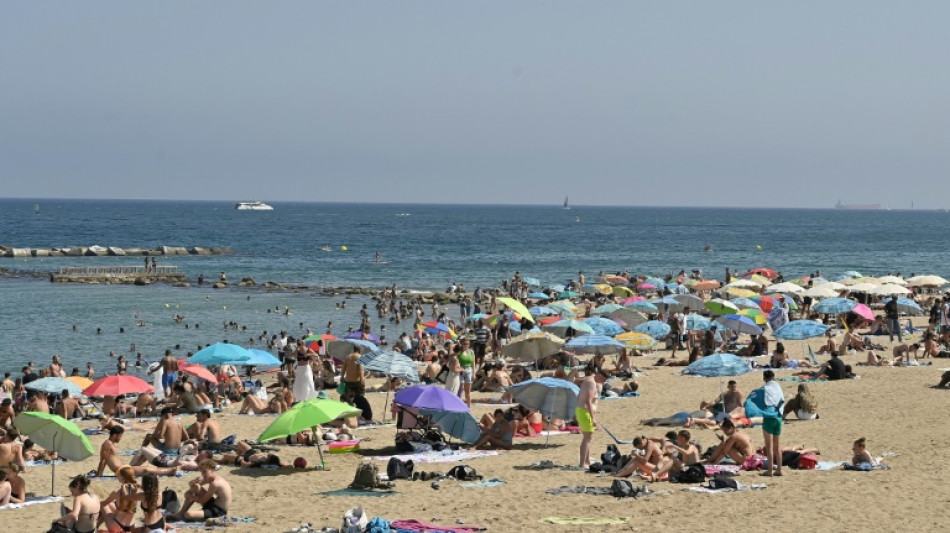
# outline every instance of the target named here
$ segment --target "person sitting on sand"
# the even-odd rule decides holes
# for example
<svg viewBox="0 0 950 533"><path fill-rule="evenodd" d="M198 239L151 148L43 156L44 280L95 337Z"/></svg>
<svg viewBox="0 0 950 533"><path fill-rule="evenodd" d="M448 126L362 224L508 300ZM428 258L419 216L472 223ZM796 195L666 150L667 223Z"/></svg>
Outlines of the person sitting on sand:
<svg viewBox="0 0 950 533"><path fill-rule="evenodd" d="M715 399L708 402L704 401L700 403L700 409L710 410L716 413L720 412L731 413L737 412L737 410L743 407L745 399L744 395L739 389L736 380L730 380L727 384L727 389Z"/></svg>
<svg viewBox="0 0 950 533"><path fill-rule="evenodd" d="M840 348L839 349L839 355L846 355L847 350L865 351L865 341L861 336L850 330L846 331Z"/></svg>
<svg viewBox="0 0 950 533"><path fill-rule="evenodd" d="M58 523L68 527L70 531L77 533L95 533L101 508L101 504L97 495L88 492L89 481L83 474L73 478L69 484L69 490L73 498L73 504L71 508L64 508L65 514L53 523Z"/></svg>
<svg viewBox="0 0 950 533"><path fill-rule="evenodd" d="M499 449L511 450L513 445L513 439L515 431L514 416L510 409L507 413L501 409L496 409L493 415L486 413L480 422L482 433L479 439L474 443L473 448L485 447L495 449Z"/></svg>
<svg viewBox="0 0 950 533"><path fill-rule="evenodd" d="M366 387L366 392L397 392L403 385L402 378L393 376L377 386Z"/></svg>
<svg viewBox="0 0 950 533"><path fill-rule="evenodd" d="M657 470L662 458L662 453L659 447L656 443L644 436L640 436L633 439L634 453L628 462L612 475L616 477L628 477L639 471L644 474L651 475Z"/></svg>
<svg viewBox="0 0 950 533"><path fill-rule="evenodd" d="M837 343L833 337L832 329L828 329L825 334L827 338L826 343L819 348L816 354L820 355L825 354L839 354L839 348Z"/></svg>
<svg viewBox="0 0 950 533"><path fill-rule="evenodd" d="M707 464L718 464L727 457L733 460L735 464L742 465L748 457L754 453L755 449L749 436L737 429L731 420L727 419L721 423L721 428L726 437L717 434L721 442L714 450L712 454L706 461Z"/></svg>
<svg viewBox="0 0 950 533"><path fill-rule="evenodd" d="M683 471L686 465L699 463L701 459L699 450L696 445L691 442L691 433L687 430L682 430L675 434L675 439L671 442L667 441L663 443L663 458L660 463L658 469L652 473L640 477L650 481L657 481L670 472L675 473Z"/></svg>
<svg viewBox="0 0 950 533"><path fill-rule="evenodd" d="M790 414L794 412L799 420L811 420L818 419L819 415L817 414L818 404L811 393L807 383L800 383L797 390L797 394L784 405L783 412L783 420Z"/></svg>
<svg viewBox="0 0 950 533"><path fill-rule="evenodd" d="M115 530L114 525L119 527L118 531L132 532L135 520L136 503L139 499L135 496L139 494L139 486L135 481L134 469L130 466L123 466L116 471L116 478L120 482L120 486L101 502L101 511L98 525L106 524L110 531Z"/></svg>
<svg viewBox="0 0 950 533"><path fill-rule="evenodd" d="M50 410L48 400L46 393L37 390L30 395L26 411L27 410L45 413L50 413Z"/></svg>
<svg viewBox="0 0 950 533"><path fill-rule="evenodd" d="M164 407L161 412L161 416L158 423L153 432L145 436L141 446L152 445L166 453L177 453L180 446L183 441L189 439L181 422L174 418L173 408L169 407Z"/></svg>
<svg viewBox="0 0 950 533"><path fill-rule="evenodd" d="M830 380L838 380L847 378L847 370L846 366L840 358L838 353L832 353L830 359L819 367L816 373L816 377L824 377Z"/></svg>
<svg viewBox="0 0 950 533"><path fill-rule="evenodd" d="M124 465L116 446L121 440L125 430L120 426L115 426L109 429L109 438L102 443L100 450L100 460L97 468L94 474L98 477L102 476L107 466L114 473ZM163 468L158 468L147 465L138 465L133 467L134 475L139 476L147 472L151 472L157 475L166 475L171 476L177 474L177 468L173 467Z"/></svg>
<svg viewBox="0 0 950 533"><path fill-rule="evenodd" d="M5 485L6 488L0 487L0 506L10 503L24 503L26 500L26 482L19 474L23 471L19 465L13 464L0 469L0 485Z"/></svg>
<svg viewBox="0 0 950 533"><path fill-rule="evenodd" d="M854 455L851 460L851 464L855 466L859 466L865 463L873 467L878 465L879 461L873 457L867 449L866 444L866 438L862 437L854 441L852 449Z"/></svg>
<svg viewBox="0 0 950 533"><path fill-rule="evenodd" d="M242 403L238 414L269 414L271 413L278 414L282 413L288 409L289 405L285 403L283 393L279 390L274 392L270 400L266 402L255 394L250 394L246 395Z"/></svg>
<svg viewBox="0 0 950 533"><path fill-rule="evenodd" d="M22 444L16 441L17 434L13 428L6 430L0 430L0 467L4 467L12 465L17 465L23 469L25 468L25 462Z"/></svg>
<svg viewBox="0 0 950 533"><path fill-rule="evenodd" d="M190 483L190 487L187 492L180 512L168 515L171 520L200 521L227 515L232 501L232 493L230 484L221 476L216 473L217 464L214 460L206 459L199 464L200 477ZM192 510L191 507L196 503L201 506L201 510Z"/></svg>
<svg viewBox="0 0 950 533"><path fill-rule="evenodd" d="M736 354L741 357L758 357L764 354L766 349L759 335L753 334L752 333L750 342L747 346L737 351Z"/></svg>
<svg viewBox="0 0 950 533"><path fill-rule="evenodd" d="M187 438L193 440L197 441L201 444L210 445L214 445L219 444L222 438L222 431L220 425L217 420L212 420L212 414L210 409L201 409L196 415L196 421L186 429Z"/></svg>

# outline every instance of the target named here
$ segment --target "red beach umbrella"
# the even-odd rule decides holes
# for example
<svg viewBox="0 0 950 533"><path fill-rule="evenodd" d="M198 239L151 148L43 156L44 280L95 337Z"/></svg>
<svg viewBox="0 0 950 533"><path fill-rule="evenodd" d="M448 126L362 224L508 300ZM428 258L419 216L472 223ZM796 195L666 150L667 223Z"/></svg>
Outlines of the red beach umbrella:
<svg viewBox="0 0 950 533"><path fill-rule="evenodd" d="M123 375L115 375L106 377L98 380L84 390L83 394L90 397L113 396L117 396L127 394L139 394L149 392L153 392L154 388L146 382L135 376Z"/></svg>
<svg viewBox="0 0 950 533"><path fill-rule="evenodd" d="M200 365L183 363L184 360L179 360L179 370L194 376L208 381L213 384L218 384L217 378L206 368Z"/></svg>
<svg viewBox="0 0 950 533"><path fill-rule="evenodd" d="M762 267L752 269L741 276L748 277L757 274L761 275L770 279L775 278L777 274L775 270L768 268Z"/></svg>

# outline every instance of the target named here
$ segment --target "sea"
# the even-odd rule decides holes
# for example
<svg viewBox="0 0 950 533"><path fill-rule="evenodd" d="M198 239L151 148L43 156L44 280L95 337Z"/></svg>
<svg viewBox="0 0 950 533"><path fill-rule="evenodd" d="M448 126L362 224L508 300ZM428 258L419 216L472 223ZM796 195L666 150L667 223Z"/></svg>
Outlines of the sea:
<svg viewBox="0 0 950 533"><path fill-rule="evenodd" d="M157 257L159 265L174 265L194 282L200 274L213 281L223 271L232 282L245 278L309 287L390 287L420 291L441 291L456 282L469 289L498 286L517 271L549 285L566 283L583 271L589 281L599 272L627 271L657 275L700 269L706 277L722 278L727 267L733 271L762 266L778 269L789 279L819 271L827 277L852 269L867 275L930 273L950 278L950 250L944 233L950 214L938 211L731 208L603 207L548 205L442 205L273 202L274 211L238 211L231 202L37 199L0 199L0 244L17 247L114 246L156 248L162 246L230 247L234 252L226 255ZM308 332L343 334L359 324L359 308L366 303L370 307L374 332L393 340L412 324L379 323L368 297L324 296L310 290L271 292L261 289L190 287L52 283L43 275L64 266L141 266L143 257L0 258L0 355L0 371L17 375L27 361L43 368L55 354L61 356L68 371L92 361L100 373L116 371L111 351L129 358L131 368L140 352L144 361L155 361L169 348L182 357L199 346L224 340L260 348L259 335L285 331L297 337ZM171 320L175 314L186 317L182 324Z"/></svg>

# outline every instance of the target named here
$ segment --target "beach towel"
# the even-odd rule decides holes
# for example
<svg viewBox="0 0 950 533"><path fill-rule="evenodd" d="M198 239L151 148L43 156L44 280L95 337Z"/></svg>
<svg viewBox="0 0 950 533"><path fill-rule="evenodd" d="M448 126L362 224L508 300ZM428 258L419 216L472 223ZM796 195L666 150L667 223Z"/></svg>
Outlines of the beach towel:
<svg viewBox="0 0 950 533"><path fill-rule="evenodd" d="M722 474L729 475L737 475L741 467L737 465L728 465L723 464L719 465L705 465L706 476L713 476Z"/></svg>
<svg viewBox="0 0 950 533"><path fill-rule="evenodd" d="M841 468L847 462L841 461L819 461L816 466L815 470L820 471L828 471Z"/></svg>
<svg viewBox="0 0 950 533"><path fill-rule="evenodd" d="M776 381L804 383L819 382L827 382L828 380L824 378L804 378L797 376L787 376L785 377L776 377L775 379Z"/></svg>
<svg viewBox="0 0 950 533"><path fill-rule="evenodd" d="M17 509L38 504L54 503L63 501L63 498L58 496L48 496L44 497L27 497L25 502L21 503L11 503L4 506L0 506L0 510Z"/></svg>
<svg viewBox="0 0 950 533"><path fill-rule="evenodd" d="M396 423L375 423L371 424L360 425L356 428L351 429L354 431L386 428L392 428L396 427Z"/></svg>
<svg viewBox="0 0 950 533"><path fill-rule="evenodd" d="M767 488L767 486L763 484L744 485L740 483L737 489L728 488L714 489L704 486L688 487L683 490L702 493L719 494L731 492L753 490L763 490Z"/></svg>
<svg viewBox="0 0 950 533"><path fill-rule="evenodd" d="M211 530L222 529L233 527L234 525L254 522L257 519L253 517L229 517L225 516L204 521L187 522L183 521L173 522L166 522L166 526L171 530L186 529Z"/></svg>
<svg viewBox="0 0 950 533"><path fill-rule="evenodd" d="M517 434L513 437L518 438L531 438L544 437L577 434L577 433L569 431L546 430L541 432L534 435L529 435Z"/></svg>
<svg viewBox="0 0 950 533"><path fill-rule="evenodd" d="M642 396L640 392L629 392L622 395L614 396L604 396L599 399L606 400L615 400L633 398Z"/></svg>
<svg viewBox="0 0 950 533"><path fill-rule="evenodd" d="M474 459L500 455L502 452L495 450L446 450L442 451L431 451L413 454L409 454L385 456L371 456L367 459L379 461L388 461L394 457L400 460L405 461L411 460L415 463L437 463L466 461Z"/></svg>
<svg viewBox="0 0 950 533"><path fill-rule="evenodd" d="M97 435L106 433L105 431L100 428L84 428L86 429L82 429L82 433L88 436L93 435Z"/></svg>
<svg viewBox="0 0 950 533"><path fill-rule="evenodd" d="M581 517L546 517L538 521L542 523L561 525L616 525L625 524L629 521L629 517L597 517L593 518Z"/></svg>
<svg viewBox="0 0 950 533"><path fill-rule="evenodd" d="M490 487L494 487L502 485L507 483L505 481L498 478L491 478L483 481L461 483L461 486L465 488L475 488Z"/></svg>
<svg viewBox="0 0 950 533"><path fill-rule="evenodd" d="M315 493L316 495L333 496L346 496L369 497L386 497L399 493L395 491L360 490L356 489L345 488L329 491L319 492Z"/></svg>
<svg viewBox="0 0 950 533"><path fill-rule="evenodd" d="M422 522L414 519L401 519L390 522L390 528L398 531L427 532L469 533L487 530L486 528L469 526L457 526L439 525Z"/></svg>
<svg viewBox="0 0 950 533"><path fill-rule="evenodd" d="M63 460L58 459L54 461L37 460L29 461L25 461L25 466L35 467L50 466L56 465L57 466L66 462Z"/></svg>
<svg viewBox="0 0 950 533"><path fill-rule="evenodd" d="M548 494L579 494L600 495L613 496L613 490L609 487L579 486L563 486L555 488L549 489L545 491Z"/></svg>

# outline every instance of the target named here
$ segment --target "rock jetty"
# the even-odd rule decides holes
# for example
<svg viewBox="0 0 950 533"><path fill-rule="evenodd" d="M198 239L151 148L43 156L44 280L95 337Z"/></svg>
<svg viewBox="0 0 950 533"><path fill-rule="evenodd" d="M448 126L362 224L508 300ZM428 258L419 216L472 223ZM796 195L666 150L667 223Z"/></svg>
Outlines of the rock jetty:
<svg viewBox="0 0 950 533"><path fill-rule="evenodd" d="M80 257L89 256L93 257L126 256L166 256L189 255L213 255L230 254L234 251L229 247L206 247L194 246L190 247L176 246L160 246L156 248L138 247L121 248L114 246L102 246L98 245L48 248L35 248L0 245L0 257L15 258L40 257Z"/></svg>

